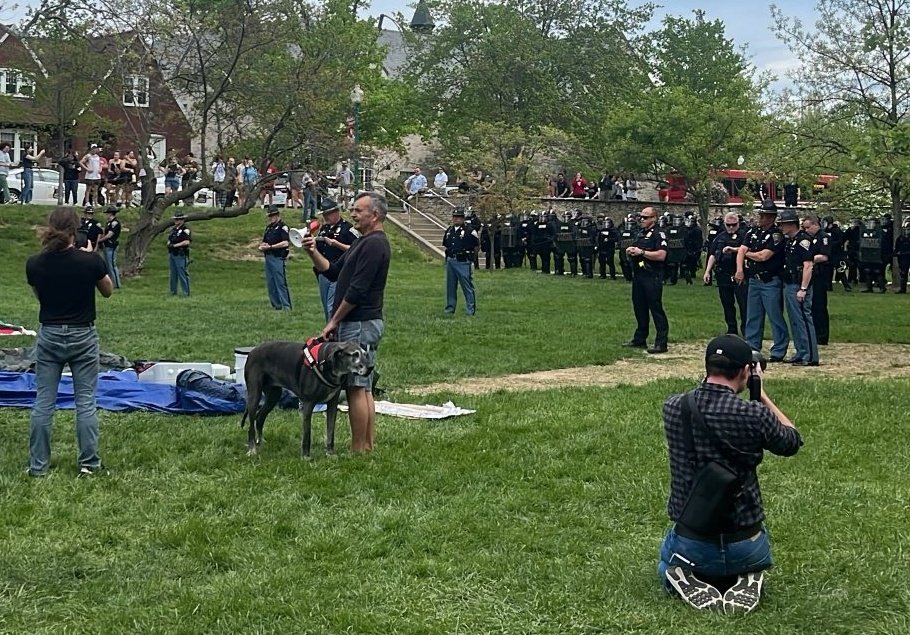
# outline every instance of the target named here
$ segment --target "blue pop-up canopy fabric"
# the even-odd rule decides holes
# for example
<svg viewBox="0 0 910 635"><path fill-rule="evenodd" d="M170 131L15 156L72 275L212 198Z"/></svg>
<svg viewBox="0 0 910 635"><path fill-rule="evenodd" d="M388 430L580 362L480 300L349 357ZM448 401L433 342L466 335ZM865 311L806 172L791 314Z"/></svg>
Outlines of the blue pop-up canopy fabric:
<svg viewBox="0 0 910 635"><path fill-rule="evenodd" d="M217 397L210 394L170 385L139 382L133 370L121 371L110 371L99 374L97 392L97 406L103 410L123 412L143 411L172 414L226 414L241 413L245 408L245 393L242 385L233 385L237 388L230 399ZM34 407L36 396L36 378L34 374L0 371L0 406L30 408ZM57 403L59 409L75 409L72 377L62 376L59 385Z"/></svg>

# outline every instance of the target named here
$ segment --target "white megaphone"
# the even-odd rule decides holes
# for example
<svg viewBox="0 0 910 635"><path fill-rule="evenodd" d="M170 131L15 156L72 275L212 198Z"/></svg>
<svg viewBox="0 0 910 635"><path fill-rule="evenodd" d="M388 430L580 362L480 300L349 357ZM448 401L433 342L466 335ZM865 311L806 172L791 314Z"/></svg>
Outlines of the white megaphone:
<svg viewBox="0 0 910 635"><path fill-rule="evenodd" d="M302 248L303 244L303 239L308 236L315 234L319 229L320 225L318 220L314 220L310 222L309 226L298 228L291 228L288 233L290 243L297 248Z"/></svg>
<svg viewBox="0 0 910 635"><path fill-rule="evenodd" d="M300 228L291 228L288 233L290 243L297 248L302 248L304 238L309 235L309 231L308 227L304 227Z"/></svg>

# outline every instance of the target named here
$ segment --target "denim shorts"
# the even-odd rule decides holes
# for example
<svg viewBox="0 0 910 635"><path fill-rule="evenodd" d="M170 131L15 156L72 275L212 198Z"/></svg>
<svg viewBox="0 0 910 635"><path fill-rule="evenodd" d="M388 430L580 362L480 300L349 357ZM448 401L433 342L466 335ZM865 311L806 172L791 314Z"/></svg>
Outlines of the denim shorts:
<svg viewBox="0 0 910 635"><path fill-rule="evenodd" d="M165 178L165 186L173 190L180 190L180 180L176 178Z"/></svg>
<svg viewBox="0 0 910 635"><path fill-rule="evenodd" d="M369 374L362 376L351 373L347 386L364 388L368 390L372 389L376 352L384 331L384 321L379 319L363 321L344 321L339 325L338 334L338 341L344 341L355 340L367 352L366 363L370 370Z"/></svg>

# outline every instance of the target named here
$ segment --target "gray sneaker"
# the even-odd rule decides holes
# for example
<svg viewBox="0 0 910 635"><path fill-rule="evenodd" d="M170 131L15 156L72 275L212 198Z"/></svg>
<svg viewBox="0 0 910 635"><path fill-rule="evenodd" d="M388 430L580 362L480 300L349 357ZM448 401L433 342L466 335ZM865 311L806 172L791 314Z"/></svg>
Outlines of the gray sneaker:
<svg viewBox="0 0 910 635"><path fill-rule="evenodd" d="M728 615L749 613L759 605L761 588L763 581L763 571L739 575L735 584L726 591L723 597L723 611Z"/></svg>
<svg viewBox="0 0 910 635"><path fill-rule="evenodd" d="M97 466L81 466L77 474L77 477L84 478L100 475L106 475L110 473L102 463Z"/></svg>
<svg viewBox="0 0 910 635"><path fill-rule="evenodd" d="M699 610L710 609L722 609L724 605L723 597L717 588L699 579L690 571L678 566L671 566L666 571L666 577L669 583L686 603Z"/></svg>

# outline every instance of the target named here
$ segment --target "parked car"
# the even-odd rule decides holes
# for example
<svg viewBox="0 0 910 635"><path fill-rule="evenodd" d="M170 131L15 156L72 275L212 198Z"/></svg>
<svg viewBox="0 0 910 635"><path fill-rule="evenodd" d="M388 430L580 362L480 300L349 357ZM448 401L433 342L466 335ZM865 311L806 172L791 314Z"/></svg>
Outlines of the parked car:
<svg viewBox="0 0 910 635"><path fill-rule="evenodd" d="M57 170L44 168L33 168L33 186L32 203L39 205L56 205L58 192L60 185L60 175ZM7 179L11 199L6 203L20 203L23 184L22 176L23 168L15 168L10 170ZM85 184L80 181L77 191L77 204L80 204L85 194Z"/></svg>

